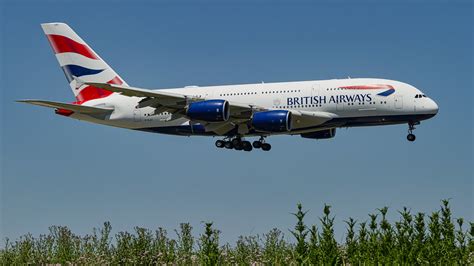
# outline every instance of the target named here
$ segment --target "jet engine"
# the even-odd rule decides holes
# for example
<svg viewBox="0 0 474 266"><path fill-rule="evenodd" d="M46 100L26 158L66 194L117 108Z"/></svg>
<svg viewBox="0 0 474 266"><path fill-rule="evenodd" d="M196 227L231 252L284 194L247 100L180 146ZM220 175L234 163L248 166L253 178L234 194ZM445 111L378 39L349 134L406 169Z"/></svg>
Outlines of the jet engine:
<svg viewBox="0 0 474 266"><path fill-rule="evenodd" d="M186 115L192 120L198 120L210 122L217 122L226 121L229 119L230 113L229 103L225 100L205 100L207 101L194 102L189 104L186 111Z"/></svg>
<svg viewBox="0 0 474 266"><path fill-rule="evenodd" d="M271 111L266 111L254 113L251 121L252 125L257 131L270 132L283 132L291 130L291 123L292 117L291 112L284 110L273 110Z"/></svg>

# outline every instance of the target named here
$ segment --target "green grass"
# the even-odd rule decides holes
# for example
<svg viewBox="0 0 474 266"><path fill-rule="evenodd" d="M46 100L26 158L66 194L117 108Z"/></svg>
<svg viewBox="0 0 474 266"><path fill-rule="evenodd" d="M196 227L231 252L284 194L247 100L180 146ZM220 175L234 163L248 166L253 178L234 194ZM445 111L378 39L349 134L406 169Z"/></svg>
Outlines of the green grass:
<svg viewBox="0 0 474 266"><path fill-rule="evenodd" d="M432 264L443 265L447 264L470 265L474 264L474 223L470 222L467 227L462 218L453 219L448 200L443 200L439 210L429 214L419 213L413 214L407 207L399 211L399 220L392 223L386 219L388 208L384 207L369 215L367 221L359 222L351 218L345 219L346 227L344 243L338 243L334 237L334 216L329 205L325 205L318 225L306 225L305 219L306 212L301 204L297 204L297 210L294 214L296 221L294 228L288 230L290 239L286 239L283 232L276 228L263 235L242 236L233 244L224 244L219 241L220 231L214 228L212 222L204 223L204 232L195 238L192 233L193 227L185 222L171 236L162 228L153 231L145 228L135 227L133 232L121 232L111 235L112 229L110 222L105 222L102 228L94 229L91 234L80 236L73 233L69 228L62 226L50 226L49 233L37 237L27 234L12 242L8 238L0 252L0 265L25 264L142 264L204 265L308 265L334 264L345 265L362 264L366 265L381 264Z"/></svg>

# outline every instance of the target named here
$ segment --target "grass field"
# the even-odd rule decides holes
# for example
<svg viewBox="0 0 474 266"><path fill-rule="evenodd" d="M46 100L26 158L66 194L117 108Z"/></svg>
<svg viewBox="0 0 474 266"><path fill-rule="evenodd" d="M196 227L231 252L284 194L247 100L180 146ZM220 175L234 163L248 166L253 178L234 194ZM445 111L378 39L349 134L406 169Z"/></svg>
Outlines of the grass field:
<svg viewBox="0 0 474 266"><path fill-rule="evenodd" d="M361 264L401 264L474 265L474 223L470 222L466 225L462 218L453 219L448 200L443 200L439 210L430 214L420 213L411 213L407 207L399 211L399 220L392 223L385 218L389 208L384 207L369 215L367 221L358 222L351 218L344 221L346 223L345 242L339 243L335 240L333 227L334 221L330 206L325 205L318 225L306 225L304 218L306 213L301 204L297 205L294 228L289 229L289 237L284 237L283 230L273 229L264 235L241 236L236 243L219 243L220 230L214 228L212 222L205 223L204 232L197 237L193 236L191 224L182 223L179 228L169 235L162 227L155 230L137 227L131 232L119 232L112 236L112 225L106 221L102 228L93 229L91 234L80 236L63 226L50 226L49 233L37 237L27 234L14 241L6 240L0 252L0 265L25 264L148 264L197 265L303 265L338 264L348 265Z"/></svg>

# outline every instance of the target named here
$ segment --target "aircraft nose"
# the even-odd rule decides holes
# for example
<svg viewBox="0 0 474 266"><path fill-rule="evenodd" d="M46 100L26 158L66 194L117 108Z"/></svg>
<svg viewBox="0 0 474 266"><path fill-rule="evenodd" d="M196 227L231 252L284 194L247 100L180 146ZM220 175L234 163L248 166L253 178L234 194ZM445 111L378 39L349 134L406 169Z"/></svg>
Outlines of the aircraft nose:
<svg viewBox="0 0 474 266"><path fill-rule="evenodd" d="M437 114L439 109L438 104L437 106L436 102L431 99L429 99L429 101L426 106L426 108L429 112L433 114Z"/></svg>

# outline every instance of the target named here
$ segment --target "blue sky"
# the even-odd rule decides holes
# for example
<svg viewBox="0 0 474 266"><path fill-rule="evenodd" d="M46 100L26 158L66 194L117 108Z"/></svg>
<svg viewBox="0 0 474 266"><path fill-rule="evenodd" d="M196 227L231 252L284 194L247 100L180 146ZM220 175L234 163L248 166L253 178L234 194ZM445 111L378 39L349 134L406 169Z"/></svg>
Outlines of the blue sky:
<svg viewBox="0 0 474 266"><path fill-rule="evenodd" d="M181 2L123 1L86 2L76 5L69 1L45 1L41 3L21 1L6 1L1 8L1 203L1 237L15 238L24 233L45 234L48 226L55 224L66 225L82 235L107 220L112 222L114 233L137 226L155 228L162 226L171 232L181 222L191 222L197 233L201 232L202 221L213 221L222 232L222 241L235 241L239 235L263 233L276 226L285 232L295 224L291 213L299 201L309 211L307 224L318 223L324 203L332 204L336 219L336 231L339 241L345 227L343 221L351 216L360 221L368 220L368 214L383 206L389 206L392 220L399 219L395 211L409 205L413 211L431 212L437 209L441 199L451 198L455 215L473 221L473 37L473 7L471 1L401 3L372 1L355 3L263 2ZM419 88L439 104L440 112L435 118L422 123L416 130L416 143L406 142L407 125L382 127L338 129L336 139L316 141L293 136L271 138L272 151L247 153L215 149L213 138L168 136L93 125L55 115L52 110L15 103L15 99L34 98L73 102L73 95L38 24L56 21L67 22L131 85L149 88L305 80L351 77L377 77L401 80Z"/></svg>

